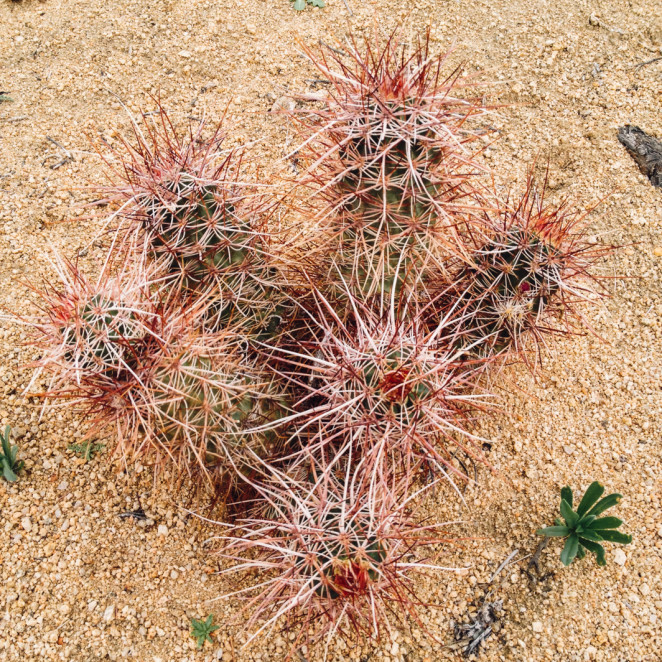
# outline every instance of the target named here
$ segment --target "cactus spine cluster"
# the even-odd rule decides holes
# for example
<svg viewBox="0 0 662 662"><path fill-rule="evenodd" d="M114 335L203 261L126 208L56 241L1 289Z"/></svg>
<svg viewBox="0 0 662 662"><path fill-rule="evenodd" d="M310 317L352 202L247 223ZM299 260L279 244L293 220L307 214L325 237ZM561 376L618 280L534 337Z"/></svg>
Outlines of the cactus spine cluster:
<svg viewBox="0 0 662 662"><path fill-rule="evenodd" d="M373 634L387 623L389 614L395 605L410 606L415 597L411 574L426 566L417 562L413 551L441 541L432 535L433 528L418 525L408 512L407 481L384 476L376 482L364 461L351 457L350 447L346 447L329 462L310 457L307 471L298 478L271 468L268 478L255 483L256 493L271 512L265 519L264 506L228 527L221 537L225 558L241 559L240 568L271 571L265 590L247 602L248 626L252 627L265 612L272 612L275 618L284 617L287 625L296 628L290 653L307 640L310 632L328 624L342 635ZM255 632L254 636L272 624L271 618ZM244 554L250 550L257 553L247 558Z"/></svg>

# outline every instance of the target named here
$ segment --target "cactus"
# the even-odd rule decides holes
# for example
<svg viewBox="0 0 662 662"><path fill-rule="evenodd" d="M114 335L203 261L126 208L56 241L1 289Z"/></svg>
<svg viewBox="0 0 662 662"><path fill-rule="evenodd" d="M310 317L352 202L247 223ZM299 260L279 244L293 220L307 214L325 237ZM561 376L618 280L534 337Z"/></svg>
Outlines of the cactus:
<svg viewBox="0 0 662 662"><path fill-rule="evenodd" d="M476 385L478 375L486 361L466 359L453 345L461 343L442 325L431 331L425 329L423 316L413 317L405 322L384 320L355 306L354 313L345 323L333 318L332 304L317 291L318 310L309 312L306 339L294 348L281 347L277 352L283 364L280 372L289 379L296 412L289 418L293 423L292 444L297 443L308 451L334 444L336 439L344 439L348 430L356 437L356 443L366 455L384 447L402 466L415 467L422 461L429 469L464 476L451 459L450 447L454 447L480 461L484 461L475 437L465 427L472 417L471 410L480 409L486 396Z"/></svg>
<svg viewBox="0 0 662 662"><path fill-rule="evenodd" d="M241 354L236 337L218 335L214 339L204 335L171 340L166 349L156 360L156 366L145 380L138 412L139 419L145 421L141 426L141 432L152 446L156 456L177 454L184 469L199 465L205 470L215 471L218 477L235 482L239 474L249 472L245 462L254 455L268 459L277 453L282 440L277 430L279 420L287 413L287 403L272 377L267 383L255 365L251 366ZM254 433L253 428L267 428Z"/></svg>
<svg viewBox="0 0 662 662"><path fill-rule="evenodd" d="M317 195L321 200L318 218L330 244L326 270L319 273L317 283L329 282L326 291L331 294L340 274L355 296L376 303L378 310L388 306L391 300L425 295L428 267L443 264L443 256L461 249L458 209L463 209L467 186L477 168L469 145L478 135L468 128L471 119L487 111L477 99L466 100L456 95L467 84L456 71L444 80L440 73L445 57L429 55L429 32L410 51L403 45L403 33L395 31L381 48L375 49L367 39L360 45L351 40L346 58L333 48L317 53L306 49L306 55L333 87L323 106L302 121L308 147L311 180L319 189Z"/></svg>
<svg viewBox="0 0 662 662"><path fill-rule="evenodd" d="M134 370L139 346L148 342L158 330L158 313L149 294L149 286L137 279L130 268L111 276L104 272L95 283L90 281L73 264L57 255L54 263L59 283L36 293L42 300L43 316L30 324L34 332L33 341L43 352L36 365L38 369L33 380L44 370L52 375L51 387L57 391L71 381L78 386L90 379L115 381Z"/></svg>
<svg viewBox="0 0 662 662"><path fill-rule="evenodd" d="M502 201L494 194L492 204L484 204L483 230L470 234L470 258L452 274L449 285L441 276L439 280L446 289L439 297L442 310L454 301L463 311L461 337L467 342L478 345L475 350L485 355L514 352L525 358L529 337L540 345L547 333L572 333L580 316L576 308L579 302L594 299L601 294L597 277L589 271L594 263L610 249L589 244L586 237L586 214L570 211L567 200L557 205L545 203L545 185L537 186L531 173L522 197Z"/></svg>
<svg viewBox="0 0 662 662"><path fill-rule="evenodd" d="M242 154L237 149L223 149L225 136L220 127L208 138L203 122L184 136L175 130L165 110L159 107L156 122L152 121L143 113L144 132L135 127L133 144L124 141L122 152L107 160L112 183L106 190L106 199L121 205L119 213L124 222L120 229L120 246L129 247L135 252L149 255L160 267L163 285L181 292L193 299L213 295L216 301L208 310L210 328L218 328L242 322L246 333L274 335L287 306L282 287L282 278L273 248L273 238L266 227L278 208L257 191L256 186L240 181Z"/></svg>
<svg viewBox="0 0 662 662"><path fill-rule="evenodd" d="M81 325L77 328L71 325L62 328L63 341L66 346L65 358L77 362L81 369L93 369L108 370L120 363L120 354L126 342L132 342L143 337L144 333L136 323L136 315L133 310L115 300L105 298L102 294L93 294L83 305L79 317ZM75 354L78 348L85 348L84 354L76 361ZM77 338L71 337L78 334Z"/></svg>
<svg viewBox="0 0 662 662"><path fill-rule="evenodd" d="M232 482L243 469L246 449L268 458L282 441L276 431L278 419L288 412L276 379L257 368L256 359L246 352L245 335L240 327L211 333L202 322L208 317L209 301L201 300L194 304L180 296L160 297L164 292L136 279L145 273L132 267L111 277L102 275L92 284L72 264L57 260L61 285L42 292L44 316L30 324L36 333L35 344L43 349L32 384L44 370L51 376L46 396L52 400L62 399L79 405L91 419L93 432L104 426L115 426L118 436L117 453L129 460L149 458L159 466L166 460L179 465L185 474L198 467L210 480L214 474ZM266 428L259 433L252 433L252 427Z"/></svg>
<svg viewBox="0 0 662 662"><path fill-rule="evenodd" d="M430 32L410 46L398 29L380 46L350 38L343 50L304 51L331 87L315 108L296 112L302 143L295 151L307 169L298 183L314 189L299 217L301 229L279 226L284 199L301 200L300 190L279 200L245 177L248 150L227 148L222 128L209 132L202 121L178 132L162 107L134 122L134 137L107 158L112 180L104 200L116 206L107 223L109 249L98 279L91 283L72 263L56 261L61 284L41 292L43 314L32 325L40 352L33 384L44 371L52 378L43 396L82 408L94 432L109 425L117 431L116 457L173 469L177 478L190 475L233 498L241 517L226 527L221 554L239 561L229 572L264 570L272 574L250 591L248 627L269 616L253 636L281 620L298 629L291 648L336 633L379 637L396 605L415 615L411 573L425 567L419 551L443 541L411 511L419 494L411 488L420 477L467 478L462 455L487 464L470 424L485 406L480 374L498 355L527 357L530 338L540 346L549 332L573 332L580 317L575 304L600 294L590 267L607 251L586 241L586 215L544 202L545 186L538 187L530 176L523 196L504 198L479 184L480 121L489 111L457 69L442 77L447 56L430 54ZM569 500L563 507L568 526L541 530L541 535L568 537L566 562L588 549L603 554L593 538L626 543L613 518L576 521ZM209 619L196 628L200 642L212 627ZM2 452L14 464L16 452L7 439Z"/></svg>
<svg viewBox="0 0 662 662"><path fill-rule="evenodd" d="M364 458L353 458L346 448L327 462L310 457L308 478L297 479L272 467L264 467L270 480L254 485L264 503L268 504L270 516L265 518L264 507L254 516L245 518L232 525L220 536L222 556L240 561L227 571L269 570L271 577L254 588L242 589L239 593L255 593L244 607L250 614L244 624L250 629L267 616L266 622L253 633L252 638L284 616L286 624L297 629L293 636L292 652L303 643L312 643L331 631L350 636L354 642L356 635L378 636L382 628L388 627L395 603L413 614L417 602L411 579L421 563L416 553L432 542L443 543L443 538L430 539L436 527L417 524L404 491L409 484L409 475L399 480L383 475L380 481L375 482ZM423 567L434 568L428 561Z"/></svg>

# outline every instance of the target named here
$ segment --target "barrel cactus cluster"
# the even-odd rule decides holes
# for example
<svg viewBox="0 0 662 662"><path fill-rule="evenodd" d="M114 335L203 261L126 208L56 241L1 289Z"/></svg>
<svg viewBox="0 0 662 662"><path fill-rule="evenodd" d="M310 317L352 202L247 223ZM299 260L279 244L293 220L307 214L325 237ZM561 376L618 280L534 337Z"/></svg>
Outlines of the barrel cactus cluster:
<svg viewBox="0 0 662 662"><path fill-rule="evenodd" d="M472 423L491 408L485 375L506 361L534 364L548 336L573 333L581 325L581 303L600 294L592 268L603 253L585 237L586 214L545 200L545 184L530 176L522 193L503 192L493 184L481 155L490 112L471 82L456 69L446 73L446 56L431 53L427 35L412 45L397 31L381 44L351 39L342 48L304 51L329 87L325 98L290 112L299 137L296 162L301 165L286 203L245 175L250 152L226 147L225 132L196 124L181 133L163 110L135 124L135 135L107 157L111 181L103 197L113 211L106 226L107 258L93 280L65 259L56 262L61 283L41 291L43 315L33 325L40 352L36 373L51 380L45 394L53 401L78 402L97 430L102 423L116 429L117 455L127 464L139 460L178 477L187 473L198 486L224 493L229 521L218 535L222 555L236 561L228 572L262 571L245 604L255 634L283 624L296 630L293 647L335 634L377 636L396 613L415 614L414 572L430 568L449 534L421 516L422 494L439 480L466 481L463 458L486 462Z"/></svg>

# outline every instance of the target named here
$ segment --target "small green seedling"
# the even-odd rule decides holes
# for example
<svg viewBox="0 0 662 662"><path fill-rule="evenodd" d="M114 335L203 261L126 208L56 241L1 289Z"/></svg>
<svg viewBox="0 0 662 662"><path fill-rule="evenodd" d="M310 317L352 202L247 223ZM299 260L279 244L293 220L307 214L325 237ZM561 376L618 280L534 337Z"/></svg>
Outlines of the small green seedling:
<svg viewBox="0 0 662 662"><path fill-rule="evenodd" d="M306 7L306 3L311 5L315 7L324 8L325 6L325 0L289 0L295 3L294 4L293 8L298 11L303 11Z"/></svg>
<svg viewBox="0 0 662 662"><path fill-rule="evenodd" d="M13 100L8 94L4 92L0 92L0 103L5 102L12 102Z"/></svg>
<svg viewBox="0 0 662 662"><path fill-rule="evenodd" d="M564 526L559 518L555 519L555 526L539 529L536 533L542 536L568 538L560 556L562 562L566 567L576 558L583 559L587 549L596 555L597 565L606 566L605 550L598 542L605 541L628 545L632 541L632 537L615 530L624 523L616 517L597 517L604 511L618 504L621 498L621 494L611 494L601 499L605 489L599 482L595 481L587 489L575 512L572 508L573 502L572 490L565 486L561 491L560 512L565 522Z"/></svg>
<svg viewBox="0 0 662 662"><path fill-rule="evenodd" d="M104 444L94 443L90 440L80 444L74 443L69 445L68 449L83 459L88 462L99 452L106 446Z"/></svg>
<svg viewBox="0 0 662 662"><path fill-rule="evenodd" d="M0 432L0 437L2 440L2 453L0 453L0 463L3 477L9 482L14 482L18 479L17 474L25 464L22 460L17 460L18 446L14 446L10 445L11 428L8 424L5 429L4 434Z"/></svg>
<svg viewBox="0 0 662 662"><path fill-rule="evenodd" d="M213 615L210 614L206 620L199 620L192 618L191 621L191 630L190 635L197 640L197 648L201 649L206 640L212 641L211 636L210 636L215 630L219 629L219 626L213 625Z"/></svg>

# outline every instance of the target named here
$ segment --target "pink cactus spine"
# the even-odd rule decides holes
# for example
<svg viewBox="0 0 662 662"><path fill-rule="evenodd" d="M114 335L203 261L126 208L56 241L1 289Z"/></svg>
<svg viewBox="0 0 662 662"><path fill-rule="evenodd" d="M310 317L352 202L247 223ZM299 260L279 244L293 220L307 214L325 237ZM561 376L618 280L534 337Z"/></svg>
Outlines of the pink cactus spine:
<svg viewBox="0 0 662 662"><path fill-rule="evenodd" d="M463 342L474 344L475 354L516 356L532 365L530 348L535 348L538 355L548 336L576 333L586 325L581 313L582 304L597 300L606 293L595 266L613 248L587 241L588 213L572 210L567 199L556 204L545 201L546 180L537 185L531 171L522 195L509 194L505 199L492 190L478 196L483 218L465 237L471 258L451 270L450 278L446 280L440 272L437 284L439 294L427 312L432 313L432 323L453 303L464 311L461 322Z"/></svg>
<svg viewBox="0 0 662 662"><path fill-rule="evenodd" d="M210 303L200 298L195 304L175 296L161 298L162 290L153 291L149 283L130 278L145 275L143 270L130 269L91 283L72 264L59 260L57 264L62 285L43 292L43 314L39 319L27 322L35 332L34 343L43 350L33 382L44 372L50 374L50 385L43 396L51 401L77 405L90 420L92 430L113 426L117 435L117 453L127 462L138 460L162 466L174 463L183 474L199 470L207 477L234 483L237 472L245 471L246 450L267 457L276 452L280 437L270 429L254 435L251 428L274 422L285 413L285 401L273 376L266 374L246 352L243 334L229 328L213 333L200 324Z"/></svg>
<svg viewBox="0 0 662 662"><path fill-rule="evenodd" d="M106 199L120 206L115 214L122 219L119 228L114 227L116 247L112 248L112 254L120 254L127 248L150 258L160 268L163 285L180 291L191 298L213 296L215 300L208 310L213 327L242 323L247 334L275 333L287 306L276 248L274 231L269 227L279 212L279 204L264 194L257 185L242 180L242 149L224 149L225 134L220 126L209 136L204 122L189 126L188 134L184 134L175 129L166 111L159 106L155 120L143 113L142 128L135 122L133 142L124 141L121 149L106 158L112 183L105 189Z"/></svg>

